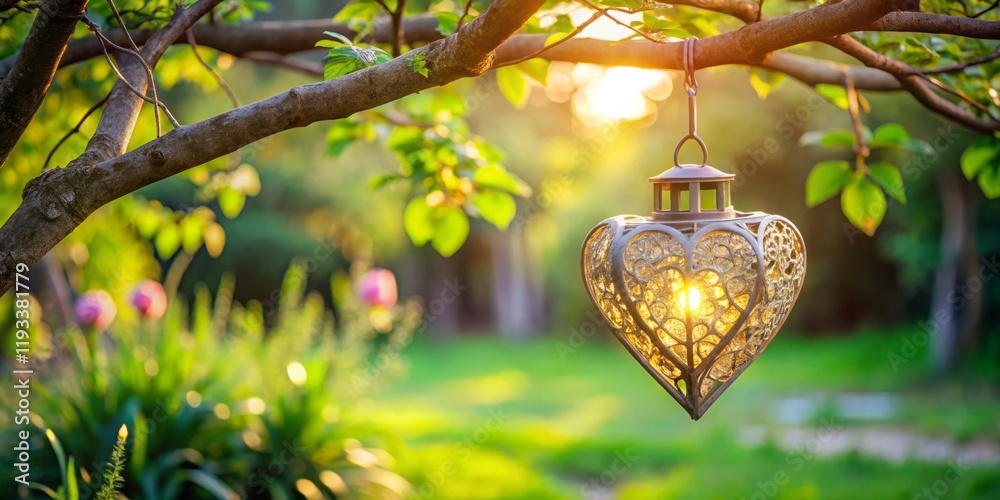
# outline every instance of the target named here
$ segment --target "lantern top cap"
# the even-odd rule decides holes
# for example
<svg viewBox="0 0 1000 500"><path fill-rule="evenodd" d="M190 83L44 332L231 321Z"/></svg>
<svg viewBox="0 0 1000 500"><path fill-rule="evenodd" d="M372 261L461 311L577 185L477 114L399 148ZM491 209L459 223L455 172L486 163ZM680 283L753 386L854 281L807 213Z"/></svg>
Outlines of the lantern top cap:
<svg viewBox="0 0 1000 500"><path fill-rule="evenodd" d="M686 165L678 165L670 168L654 177L649 178L649 182L660 184L702 182L726 182L734 180L735 176L721 171L713 167L706 165L700 165L688 164Z"/></svg>

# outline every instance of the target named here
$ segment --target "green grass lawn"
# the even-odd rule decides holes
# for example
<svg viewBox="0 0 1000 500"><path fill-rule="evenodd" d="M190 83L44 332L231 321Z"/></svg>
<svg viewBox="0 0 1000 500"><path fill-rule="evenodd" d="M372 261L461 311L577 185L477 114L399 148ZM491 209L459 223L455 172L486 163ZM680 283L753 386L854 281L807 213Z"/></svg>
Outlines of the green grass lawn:
<svg viewBox="0 0 1000 500"><path fill-rule="evenodd" d="M619 345L593 339L569 353L557 345L568 340L556 336L524 342L479 338L440 344L417 342L403 353L410 366L409 375L375 398L363 415L403 441L397 452L400 471L413 482L419 496L429 498L914 498L922 489L944 498L1000 498L1000 464L982 464L950 472L947 459L889 461L851 446L836 454L817 452L816 446L861 430L878 434L883 431L943 440L956 446L973 445L996 447L1000 433L1000 403L994 390L968 376L946 380L929 378L922 353L894 370L888 353L897 352L912 328L894 332L815 340L781 335L700 421L694 423ZM843 396L876 396L891 402L887 414L864 417L843 410ZM809 409L787 423L789 404L805 400ZM799 429L800 444L780 446L778 437L787 435L790 428Z"/></svg>

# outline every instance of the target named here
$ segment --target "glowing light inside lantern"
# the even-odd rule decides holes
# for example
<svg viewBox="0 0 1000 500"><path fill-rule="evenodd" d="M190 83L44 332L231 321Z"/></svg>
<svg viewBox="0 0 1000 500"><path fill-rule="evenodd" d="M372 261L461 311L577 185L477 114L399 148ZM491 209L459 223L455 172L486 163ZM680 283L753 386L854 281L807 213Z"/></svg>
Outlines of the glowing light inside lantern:
<svg viewBox="0 0 1000 500"><path fill-rule="evenodd" d="M692 313L696 313L701 303L701 292L693 285L687 285L682 291L680 295L681 306Z"/></svg>

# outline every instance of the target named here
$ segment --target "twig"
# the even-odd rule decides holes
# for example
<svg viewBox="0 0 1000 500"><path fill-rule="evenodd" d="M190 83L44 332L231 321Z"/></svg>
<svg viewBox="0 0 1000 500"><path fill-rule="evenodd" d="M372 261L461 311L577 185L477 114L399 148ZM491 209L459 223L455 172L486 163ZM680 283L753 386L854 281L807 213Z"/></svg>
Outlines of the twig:
<svg viewBox="0 0 1000 500"><path fill-rule="evenodd" d="M590 18L582 23L566 36L560 39L555 42L521 58L506 62L498 65L494 65L492 69L508 66L515 65L520 63L537 57L543 53L569 40L577 35L581 32L588 26L604 15L603 13L598 11L593 14Z"/></svg>
<svg viewBox="0 0 1000 500"><path fill-rule="evenodd" d="M580 2L597 11L610 19L618 25L630 30L649 41L656 43L664 43L664 40L657 39L635 28L628 24L621 21L610 14L609 11L614 9L612 9L601 7L593 3L589 0L579 0Z"/></svg>
<svg viewBox="0 0 1000 500"><path fill-rule="evenodd" d="M113 0L106 0L115 17L119 25L120 29L124 34L136 56L146 71L149 82L150 89L154 103L154 117L157 127L157 137L161 135L159 109L156 104L160 102L158 98L155 82L152 71L148 64L142 56L139 48L133 39L126 25Z"/></svg>
<svg viewBox="0 0 1000 500"><path fill-rule="evenodd" d="M473 0L467 0L465 4L464 9L458 20L456 27L456 31L461 28L464 24L465 18L469 15L472 6Z"/></svg>
<svg viewBox="0 0 1000 500"><path fill-rule="evenodd" d="M97 102L90 108L87 111L71 130L66 133L56 144L49 153L43 165L43 170L46 170L54 154L65 141L74 134L79 132L82 125L90 115L106 103L110 96L110 93Z"/></svg>
<svg viewBox="0 0 1000 500"><path fill-rule="evenodd" d="M141 61L146 71L155 95L155 83L153 80L152 72L139 53L132 50L119 46L106 37L95 23L84 17L83 21L88 27L98 38L101 43L102 51L107 61L112 69L127 88L143 100L154 105L154 113L156 117L156 122L157 138L162 135L159 117L159 108L162 108L171 123L176 129L181 126L163 103L156 98L150 98L140 91L126 79L112 59L107 49L108 45L122 52L132 55Z"/></svg>
<svg viewBox="0 0 1000 500"><path fill-rule="evenodd" d="M979 65L1000 58L1000 47L997 51L989 55L983 56L963 62L963 63L953 65L927 69L917 69L918 73L923 75L947 73L964 70L969 67Z"/></svg>
<svg viewBox="0 0 1000 500"><path fill-rule="evenodd" d="M864 169L864 159L868 157L870 153L864 142L861 119L859 109L859 103L858 96L853 79L850 74L845 74L845 86L849 113L851 117L855 142L856 164L859 169Z"/></svg>
<svg viewBox="0 0 1000 500"><path fill-rule="evenodd" d="M323 76L323 67L320 63L296 58L283 56L270 52L251 51L243 54L240 57L247 60L280 66L313 75Z"/></svg>
<svg viewBox="0 0 1000 500"><path fill-rule="evenodd" d="M393 57L399 57L401 54L402 46L405 42L402 18L406 7L406 0L397 0L397 6L396 10L391 12L392 27L393 31L392 36L392 53Z"/></svg>
<svg viewBox="0 0 1000 500"><path fill-rule="evenodd" d="M995 122L1000 122L991 112L989 108L969 96L960 90L952 88L935 78L920 74L919 77L932 84L940 89L961 99L982 112Z"/></svg>
<svg viewBox="0 0 1000 500"><path fill-rule="evenodd" d="M198 62L212 74L221 88L226 92L232 102L234 107L240 107L241 105L239 98L231 87L221 75L210 65L202 58L198 52L198 47L192 30L188 29L186 33L187 40L192 49L194 55Z"/></svg>
<svg viewBox="0 0 1000 500"><path fill-rule="evenodd" d="M760 0L757 9L756 21L754 22L760 22L762 18L763 8L765 0Z"/></svg>
<svg viewBox="0 0 1000 500"><path fill-rule="evenodd" d="M116 6L113 0L106 0L112 12L118 23L121 30L124 34L128 41L130 45L134 50L139 51L139 49L128 30L121 15Z"/></svg>
<svg viewBox="0 0 1000 500"><path fill-rule="evenodd" d="M980 17L994 9L1000 6L1000 0L995 0L991 5L985 8L981 11L973 15L969 16L970 18L975 19ZM963 5L964 7L964 2Z"/></svg>

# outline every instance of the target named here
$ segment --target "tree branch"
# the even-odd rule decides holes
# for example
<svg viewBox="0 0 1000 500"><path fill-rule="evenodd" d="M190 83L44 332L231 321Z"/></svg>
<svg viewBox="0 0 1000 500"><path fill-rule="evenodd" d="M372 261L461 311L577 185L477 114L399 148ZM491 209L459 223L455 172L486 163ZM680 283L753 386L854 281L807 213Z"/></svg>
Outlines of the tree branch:
<svg viewBox="0 0 1000 500"><path fill-rule="evenodd" d="M79 19L86 7L87 0L43 0L39 5L38 12L20 52L15 58L10 70L0 84L0 157L0 169L6 161L17 142L34 116L48 90L62 55Z"/></svg>
<svg viewBox="0 0 1000 500"><path fill-rule="evenodd" d="M915 12L893 12L871 23L865 30L874 31L909 32L947 34L971 38L999 40L1000 36L1000 21L991 21L938 14Z"/></svg>
<svg viewBox="0 0 1000 500"><path fill-rule="evenodd" d="M25 186L23 202L0 230L0 295L11 288L16 263L34 264L99 207L130 192L236 150L260 139L291 128L301 127L317 121L339 119L398 99L410 94L462 78L480 75L492 66L494 49L524 24L544 2L540 0L495 0L487 10L459 33L411 52L423 54L430 75L426 77L413 71L406 56L332 80L297 87L265 100L238 108L198 123L179 128L128 153L85 168L71 167L47 171Z"/></svg>
<svg viewBox="0 0 1000 500"><path fill-rule="evenodd" d="M993 119L984 119L936 94L920 72L914 68L904 63L877 53L865 46L860 42L846 35L830 38L827 43L860 61L867 66L885 71L893 75L904 89L913 94L916 99L929 109L971 129L986 133L992 133L1000 129L1000 122Z"/></svg>
<svg viewBox="0 0 1000 500"><path fill-rule="evenodd" d="M271 52L284 55L315 49L315 42L323 38L323 31L334 31L352 39L358 34L345 25L325 19L300 21L268 21L234 25L201 23L191 28L200 46L212 48L236 56L242 56L249 52ZM432 16L417 16L403 20L402 24L405 40L428 42L444 38L437 30L439 21ZM63 67L100 56L102 52L98 40L89 37L75 40L68 46L59 66ZM379 43L390 43L392 28L391 22L384 21L376 24L373 33L375 41ZM138 45L145 45L155 32L147 31L134 31L130 33ZM0 77L6 75L15 60L13 56L0 61ZM120 45L128 43L123 34L115 32L106 34L110 40ZM178 38L172 43L186 43L186 39Z"/></svg>
<svg viewBox="0 0 1000 500"><path fill-rule="evenodd" d="M180 7L165 27L153 34L145 43L140 53L144 61L139 61L134 58L122 59L119 69L122 78L113 87L94 136L90 139L85 153L67 166L90 165L110 159L123 153L133 132L144 99L128 87L133 86L141 93L145 93L152 82L148 81L145 66L153 68L165 52L179 37L222 0L200 0L187 8Z"/></svg>

